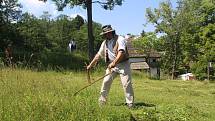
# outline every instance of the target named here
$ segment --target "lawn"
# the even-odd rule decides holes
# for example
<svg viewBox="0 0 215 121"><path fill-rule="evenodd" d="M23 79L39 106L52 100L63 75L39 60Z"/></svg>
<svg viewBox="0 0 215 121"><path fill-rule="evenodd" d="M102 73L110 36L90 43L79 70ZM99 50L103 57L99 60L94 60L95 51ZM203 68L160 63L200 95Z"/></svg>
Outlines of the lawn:
<svg viewBox="0 0 215 121"><path fill-rule="evenodd" d="M144 75L139 72L133 72L133 84L135 95L135 107L132 109L128 109L124 104L124 97L122 87L118 76L112 85L107 105L100 107L98 104L98 100L101 83L101 81L93 85L82 91L76 96L73 95L76 91L86 85L87 85L87 79L86 72L81 71L79 72L74 71L68 72L56 72L52 71L44 72L39 72L21 69L12 69L4 68L0 70L0 120L5 121L128 121L132 120L143 121L215 121L215 83L195 81L169 80L149 80ZM96 71L90 74L96 79L104 75L101 71Z"/></svg>

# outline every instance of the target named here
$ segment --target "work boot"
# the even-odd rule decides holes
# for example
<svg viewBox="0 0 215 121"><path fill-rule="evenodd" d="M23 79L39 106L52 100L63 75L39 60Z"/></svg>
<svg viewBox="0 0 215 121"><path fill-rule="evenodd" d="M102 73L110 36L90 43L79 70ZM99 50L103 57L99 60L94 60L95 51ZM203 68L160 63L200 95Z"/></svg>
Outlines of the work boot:
<svg viewBox="0 0 215 121"><path fill-rule="evenodd" d="M134 107L134 104L132 103L127 103L128 108L130 109Z"/></svg>
<svg viewBox="0 0 215 121"><path fill-rule="evenodd" d="M102 107L107 103L105 102L107 102L105 97L104 96L100 96L99 101L98 99L99 103L99 106Z"/></svg>
<svg viewBox="0 0 215 121"><path fill-rule="evenodd" d="M106 102L104 101L99 101L99 107L104 107L102 106L106 105Z"/></svg>

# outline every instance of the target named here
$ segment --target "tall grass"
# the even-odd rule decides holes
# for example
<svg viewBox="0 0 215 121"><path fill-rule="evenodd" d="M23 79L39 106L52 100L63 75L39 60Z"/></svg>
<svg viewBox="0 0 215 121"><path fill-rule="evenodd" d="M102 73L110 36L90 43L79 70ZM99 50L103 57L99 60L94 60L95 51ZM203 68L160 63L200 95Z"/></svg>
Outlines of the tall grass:
<svg viewBox="0 0 215 121"><path fill-rule="evenodd" d="M195 81L183 81L161 80L163 81L155 80L149 80L139 72L133 72L133 83L135 94L135 103L136 105L134 109L128 109L124 104L124 96L119 77L113 82L110 92L107 105L100 107L98 104L98 99L101 82L99 82L80 92L77 96L72 96L76 91L87 84L86 72L67 72L61 73L52 71L44 72L35 72L30 70L14 69L5 68L0 70L0 120L5 121L39 121L43 120L48 121L113 121L127 121L131 120L146 121L214 121L215 119L214 112L215 114L215 83L207 83ZM95 71L91 73L93 78L97 78L103 75L101 71Z"/></svg>

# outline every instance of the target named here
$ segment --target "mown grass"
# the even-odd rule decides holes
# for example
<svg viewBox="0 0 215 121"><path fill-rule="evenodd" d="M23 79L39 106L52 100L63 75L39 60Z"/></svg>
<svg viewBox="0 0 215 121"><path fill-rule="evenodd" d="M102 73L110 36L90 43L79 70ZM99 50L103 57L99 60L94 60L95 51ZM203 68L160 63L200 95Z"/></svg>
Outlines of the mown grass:
<svg viewBox="0 0 215 121"><path fill-rule="evenodd" d="M98 100L101 83L101 81L80 92L77 96L72 96L76 91L87 84L86 72L63 72L65 73L51 71L47 72L35 72L30 70L12 69L5 68L0 70L0 119L3 121L76 121L128 121L132 120L145 121L215 121L215 84L196 81L164 80L149 80L139 72L133 72L133 83L135 95L135 102L136 106L132 109L128 109L124 104L124 97L122 87L118 76L112 85L108 102L106 106L99 107ZM103 75L101 71L92 73L93 78L97 78Z"/></svg>

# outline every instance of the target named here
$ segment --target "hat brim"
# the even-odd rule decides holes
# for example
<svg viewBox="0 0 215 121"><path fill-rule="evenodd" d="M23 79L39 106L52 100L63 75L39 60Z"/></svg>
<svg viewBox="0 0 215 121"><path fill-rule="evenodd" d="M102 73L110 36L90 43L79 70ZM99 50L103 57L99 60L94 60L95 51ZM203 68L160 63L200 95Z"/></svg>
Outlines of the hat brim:
<svg viewBox="0 0 215 121"><path fill-rule="evenodd" d="M100 35L103 35L114 31L116 30L111 30L104 32L100 33Z"/></svg>

